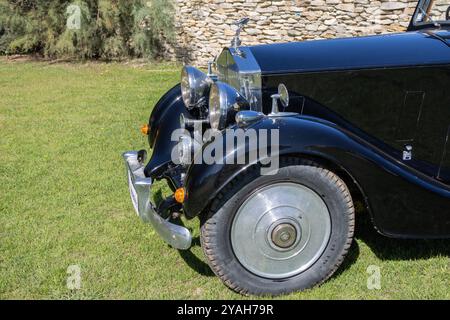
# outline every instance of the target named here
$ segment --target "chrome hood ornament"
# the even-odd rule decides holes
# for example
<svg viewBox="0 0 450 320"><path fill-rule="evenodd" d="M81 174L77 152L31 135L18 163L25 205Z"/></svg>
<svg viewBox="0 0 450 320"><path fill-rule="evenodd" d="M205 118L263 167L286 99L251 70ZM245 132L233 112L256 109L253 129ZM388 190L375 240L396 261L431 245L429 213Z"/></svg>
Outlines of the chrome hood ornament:
<svg viewBox="0 0 450 320"><path fill-rule="evenodd" d="M250 20L250 18L246 17L245 17L233 23L233 25L236 25L237 27L236 33L234 37L231 42L231 46L235 49L238 54L240 53L239 46L241 45L240 34L243 30Z"/></svg>

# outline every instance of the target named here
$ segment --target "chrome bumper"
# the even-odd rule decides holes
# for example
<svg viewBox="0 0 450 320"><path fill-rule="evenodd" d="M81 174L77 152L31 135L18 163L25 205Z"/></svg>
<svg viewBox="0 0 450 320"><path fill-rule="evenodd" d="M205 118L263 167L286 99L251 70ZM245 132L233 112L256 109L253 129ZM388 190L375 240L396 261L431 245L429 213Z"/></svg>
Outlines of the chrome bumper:
<svg viewBox="0 0 450 320"><path fill-rule="evenodd" d="M150 223L162 239L176 249L185 250L189 249L191 245L192 239L191 233L187 228L177 225L165 220L156 212L155 208L150 199L152 183L152 179L145 177L144 170L144 165L138 159L138 152L134 151L131 151L123 153L127 175L131 199L136 212L141 219L146 223Z"/></svg>

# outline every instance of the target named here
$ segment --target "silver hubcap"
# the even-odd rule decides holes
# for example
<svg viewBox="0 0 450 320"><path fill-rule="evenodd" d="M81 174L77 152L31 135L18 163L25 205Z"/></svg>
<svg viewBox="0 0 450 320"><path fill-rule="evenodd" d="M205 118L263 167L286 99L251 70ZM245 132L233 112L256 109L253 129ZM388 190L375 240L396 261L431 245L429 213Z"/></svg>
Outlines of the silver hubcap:
<svg viewBox="0 0 450 320"><path fill-rule="evenodd" d="M231 243L235 254L240 263L251 272L262 277L278 279L294 276L308 269L322 254L329 240L331 232L331 222L329 212L325 203L318 194L303 185L287 182L268 185L249 197L239 208L233 221L231 232Z"/></svg>
<svg viewBox="0 0 450 320"><path fill-rule="evenodd" d="M274 245L280 248L285 249L286 249L292 246L295 242L297 238L297 233L296 229L292 224L286 223L284 224L280 224L276 226L272 232L272 236L271 239Z"/></svg>

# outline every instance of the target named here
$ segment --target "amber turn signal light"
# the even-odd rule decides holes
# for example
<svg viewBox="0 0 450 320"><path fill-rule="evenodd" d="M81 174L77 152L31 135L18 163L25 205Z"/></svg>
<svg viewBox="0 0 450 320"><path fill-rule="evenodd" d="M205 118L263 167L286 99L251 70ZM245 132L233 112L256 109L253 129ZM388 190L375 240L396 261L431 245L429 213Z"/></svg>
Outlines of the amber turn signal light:
<svg viewBox="0 0 450 320"><path fill-rule="evenodd" d="M185 189L183 188L178 188L175 192L174 196L175 200L179 203L183 203L185 199Z"/></svg>
<svg viewBox="0 0 450 320"><path fill-rule="evenodd" d="M148 135L150 130L150 128L148 124L144 124L146 125L141 126L140 130L143 135Z"/></svg>

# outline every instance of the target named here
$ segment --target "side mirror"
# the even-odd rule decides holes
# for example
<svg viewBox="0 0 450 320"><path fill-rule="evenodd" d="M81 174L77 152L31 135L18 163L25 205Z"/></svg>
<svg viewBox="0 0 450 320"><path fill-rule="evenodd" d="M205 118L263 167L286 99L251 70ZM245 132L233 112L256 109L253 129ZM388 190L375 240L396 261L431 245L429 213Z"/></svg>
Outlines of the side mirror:
<svg viewBox="0 0 450 320"><path fill-rule="evenodd" d="M283 106L284 107L286 108L289 104L289 93L285 85L283 84L279 84L278 89L278 94L280 97L280 101Z"/></svg>
<svg viewBox="0 0 450 320"><path fill-rule="evenodd" d="M278 93L271 96L272 100L272 110L271 114L274 115L279 113L278 106L278 101L279 99L281 103L284 108L286 108L289 104L289 93L285 85L283 84L279 84L278 89Z"/></svg>

